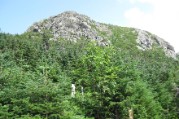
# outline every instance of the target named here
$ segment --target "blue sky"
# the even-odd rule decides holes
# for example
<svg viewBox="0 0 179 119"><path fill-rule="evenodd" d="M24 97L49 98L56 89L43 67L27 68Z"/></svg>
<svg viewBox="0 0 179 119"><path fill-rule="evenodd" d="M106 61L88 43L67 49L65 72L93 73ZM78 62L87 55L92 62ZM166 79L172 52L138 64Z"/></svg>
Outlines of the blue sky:
<svg viewBox="0 0 179 119"><path fill-rule="evenodd" d="M101 0L96 2L80 0L77 1L73 0L5 0L1 0L0 7L0 15L1 17L0 22L0 26L1 30L5 32L16 33L21 33L25 31L32 23L54 15L58 14L67 10L71 10L88 15L93 18L102 21L107 21L108 18L111 21L105 14L109 14L108 10L110 7L115 5L114 2L110 3L109 0L104 2ZM104 7L100 7L101 4ZM115 9L114 7L111 9Z"/></svg>
<svg viewBox="0 0 179 119"><path fill-rule="evenodd" d="M0 22L0 26L1 30L5 32L16 33L21 33L23 32L33 23L48 17L51 16L56 15L62 12L72 10L70 11L75 11L86 15L97 21L114 24L122 25L126 25L126 22L124 18L124 11L129 8L133 5L128 3L130 2L122 2L124 1L119 2L118 0L1 0L0 3L0 17L1 15Z"/></svg>
<svg viewBox="0 0 179 119"><path fill-rule="evenodd" d="M175 47L176 51L179 51L179 37L177 31L177 26L179 29L179 23L178 25L179 17L178 0L0 0L0 28L2 32L6 32L14 34L18 33L19 34L25 32L27 28L35 22L42 20L51 16L59 14L65 11L75 11L88 16L97 21L107 23L114 24L122 26L126 26L135 27L142 29L147 30L163 38L169 42ZM166 10L166 6L169 10Z"/></svg>

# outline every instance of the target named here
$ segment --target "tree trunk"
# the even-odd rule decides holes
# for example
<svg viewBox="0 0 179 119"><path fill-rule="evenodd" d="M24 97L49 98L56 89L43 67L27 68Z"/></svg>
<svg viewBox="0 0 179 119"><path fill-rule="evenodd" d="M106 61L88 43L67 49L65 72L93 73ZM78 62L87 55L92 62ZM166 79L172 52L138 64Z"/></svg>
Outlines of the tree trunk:
<svg viewBox="0 0 179 119"><path fill-rule="evenodd" d="M128 113L129 111L129 119L134 119L133 116L133 112L132 108L130 109L129 109Z"/></svg>
<svg viewBox="0 0 179 119"><path fill-rule="evenodd" d="M119 119L119 113L117 109L115 109L115 119Z"/></svg>
<svg viewBox="0 0 179 119"><path fill-rule="evenodd" d="M72 84L71 86L72 90L71 93L71 97L75 97L75 92L76 94L75 89L75 84Z"/></svg>

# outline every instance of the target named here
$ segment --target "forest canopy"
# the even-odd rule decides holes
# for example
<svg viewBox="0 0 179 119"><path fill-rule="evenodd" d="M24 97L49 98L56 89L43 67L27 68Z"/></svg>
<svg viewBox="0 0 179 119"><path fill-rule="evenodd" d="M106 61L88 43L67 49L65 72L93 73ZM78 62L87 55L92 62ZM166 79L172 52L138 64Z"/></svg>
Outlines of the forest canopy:
<svg viewBox="0 0 179 119"><path fill-rule="evenodd" d="M42 35L38 33L33 33L29 32L21 35L13 35L4 33L0 33L0 119L68 119L125 119L129 118L129 111L132 110L134 119L178 119L179 105L179 97L176 90L179 83L179 61L166 56L162 49L154 48L150 50L142 51L137 49L133 42L117 39L117 34L110 38L112 45L106 46L99 46L89 40L80 39L76 42L69 41L64 39L60 39L56 41L49 40L50 36L49 34ZM76 88L75 96L71 96L71 84L75 84Z"/></svg>

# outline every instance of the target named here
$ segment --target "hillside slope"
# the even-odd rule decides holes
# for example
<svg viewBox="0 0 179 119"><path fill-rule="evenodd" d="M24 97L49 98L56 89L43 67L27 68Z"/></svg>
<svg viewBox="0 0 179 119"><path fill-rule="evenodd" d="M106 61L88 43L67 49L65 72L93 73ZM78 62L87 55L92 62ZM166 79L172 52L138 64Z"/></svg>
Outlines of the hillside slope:
<svg viewBox="0 0 179 119"><path fill-rule="evenodd" d="M173 52L173 48L163 40L154 35L142 30L98 23L82 15L72 12L66 12L38 23L29 28L28 32L18 35L13 35L4 33L0 33L0 119L126 119L130 118L139 119L179 119L179 61L171 57L166 57L166 53L170 51ZM73 24L68 24L68 18L73 19ZM76 16L71 18L71 14ZM82 18L85 22L81 23Z"/></svg>
<svg viewBox="0 0 179 119"><path fill-rule="evenodd" d="M77 40L82 38L97 41L97 43L104 46L105 45L109 45L110 43L110 38L115 31L113 30L115 26L116 27L120 28L121 30L119 37L121 37L123 41L124 39L125 41L125 34L129 33L130 31L130 35L136 36L129 39L134 41L137 43L136 45L139 49L144 50L151 49L155 46L159 47L163 49L167 56L171 57L176 58L176 55L174 49L169 43L165 41L161 38L155 35L143 30L132 28L125 28L117 26L107 25L109 24L100 23L90 19L88 16L82 15L72 11L68 11L55 16L49 18L33 24L27 31L28 32L38 32L43 33L44 30L49 30L53 36L51 39L56 40L62 38L73 41L77 41Z"/></svg>

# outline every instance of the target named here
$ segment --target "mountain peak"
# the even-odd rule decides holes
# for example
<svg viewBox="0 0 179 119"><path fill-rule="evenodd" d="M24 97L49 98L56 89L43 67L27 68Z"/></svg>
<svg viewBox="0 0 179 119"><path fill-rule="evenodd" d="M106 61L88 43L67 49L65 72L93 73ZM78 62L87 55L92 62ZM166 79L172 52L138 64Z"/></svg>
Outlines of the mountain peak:
<svg viewBox="0 0 179 119"><path fill-rule="evenodd" d="M68 15L66 14L71 15L82 15L80 14L75 11L66 11L61 13L61 14L65 14Z"/></svg>
<svg viewBox="0 0 179 119"><path fill-rule="evenodd" d="M138 36L136 38L134 37L133 38L138 45L137 46L139 49L144 50L152 49L154 45L155 44L163 49L166 54L166 55L171 57L176 58L176 55L174 49L169 43L165 41L161 38L155 35L143 30L131 28L124 28L122 27L109 25L102 23L97 22L91 19L87 16L82 14L80 14L74 11L67 11L62 13L55 16L53 16L40 22L35 23L26 31L38 32L43 33L44 30L49 30L53 36L52 40L57 40L61 38L76 42L77 40L82 38L84 39L88 39L94 41L95 41L100 45L105 46L110 44L110 39L112 35L113 37L114 32L119 32L118 35L118 40L122 40L129 39L128 36L123 35L126 34L130 35L130 32L134 36ZM116 27L120 29L120 31L113 31ZM123 30L126 29L128 30Z"/></svg>
<svg viewBox="0 0 179 119"><path fill-rule="evenodd" d="M78 13L75 11L66 11L64 12L63 12L55 16L54 16L50 18L59 17L68 17L66 18L74 17L78 17L76 18L81 17L82 17L90 19L88 16Z"/></svg>
<svg viewBox="0 0 179 119"><path fill-rule="evenodd" d="M73 11L67 11L55 16L51 17L40 22L34 23L27 31L39 32L43 32L44 29L50 30L54 37L52 38L55 40L60 39L58 38L63 38L68 40L77 41L77 40L82 38L94 40L101 44L102 45L107 45L108 43L107 39L105 42L106 37L105 39L106 36L100 36L100 33L98 32L102 32L108 34L108 36L111 35L111 31L109 30L108 26L94 21L95 20L92 20L88 17L86 16Z"/></svg>

